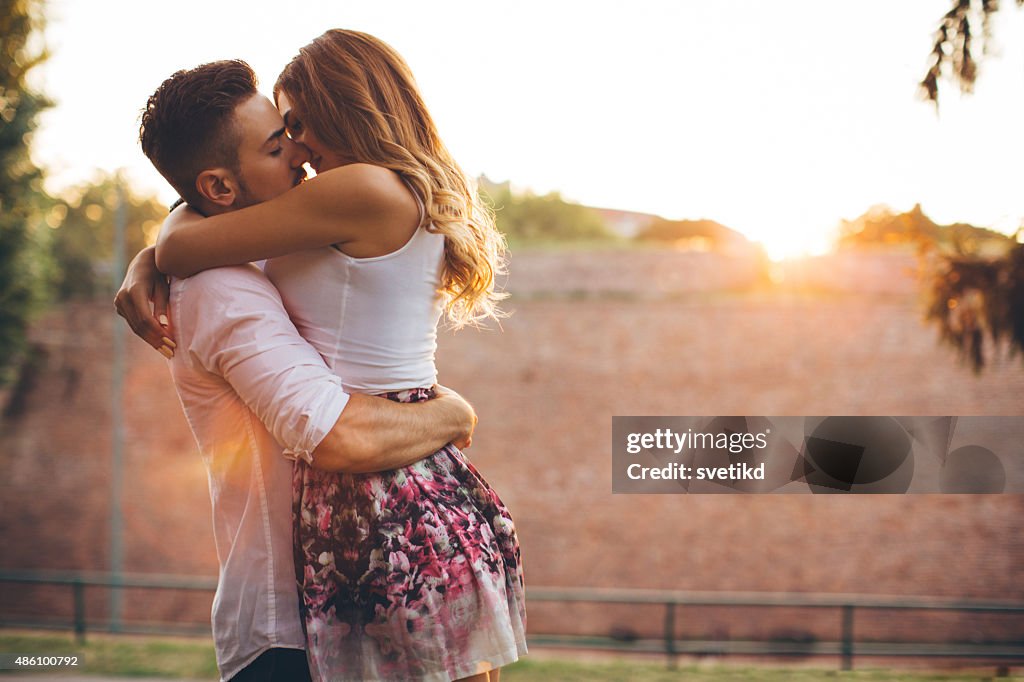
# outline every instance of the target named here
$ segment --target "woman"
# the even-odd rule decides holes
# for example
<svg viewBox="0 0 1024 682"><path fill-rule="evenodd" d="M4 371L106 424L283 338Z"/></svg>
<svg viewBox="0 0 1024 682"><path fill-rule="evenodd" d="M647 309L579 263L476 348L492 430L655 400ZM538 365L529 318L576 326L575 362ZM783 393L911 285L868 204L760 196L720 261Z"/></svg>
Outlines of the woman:
<svg viewBox="0 0 1024 682"><path fill-rule="evenodd" d="M352 391L382 394L400 402L426 399L435 380L436 325L443 311L456 327L498 314L494 280L504 253L503 239L442 142L403 59L381 40L355 31L331 30L302 49L280 76L273 92L291 138L308 147L317 177L269 202L207 219L179 208L164 226L157 248L157 265L165 272L183 277L207 268L269 258L265 271L279 289L295 325ZM493 490L455 447L450 445L413 466L383 474L349 475L324 473L297 461L294 476L295 557L311 672L317 679L497 680L498 669L525 653L525 607L518 544L510 515Z"/></svg>

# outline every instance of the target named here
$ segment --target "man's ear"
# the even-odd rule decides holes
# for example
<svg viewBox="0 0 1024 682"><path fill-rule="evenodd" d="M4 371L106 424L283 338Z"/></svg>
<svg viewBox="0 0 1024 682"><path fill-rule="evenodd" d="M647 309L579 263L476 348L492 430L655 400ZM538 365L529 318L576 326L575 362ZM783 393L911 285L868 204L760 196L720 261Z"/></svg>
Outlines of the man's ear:
<svg viewBox="0 0 1024 682"><path fill-rule="evenodd" d="M217 206L224 207L231 207L239 198L239 186L233 173L226 168L214 168L201 171L196 179L196 190L203 199Z"/></svg>

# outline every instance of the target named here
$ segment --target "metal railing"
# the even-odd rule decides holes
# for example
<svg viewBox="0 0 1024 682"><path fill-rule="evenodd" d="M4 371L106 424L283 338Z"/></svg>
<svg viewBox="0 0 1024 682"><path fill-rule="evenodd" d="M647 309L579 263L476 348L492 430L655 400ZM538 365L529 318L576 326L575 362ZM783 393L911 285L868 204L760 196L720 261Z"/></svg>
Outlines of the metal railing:
<svg viewBox="0 0 1024 682"><path fill-rule="evenodd" d="M528 640L533 645L665 654L669 667L675 667L680 655L823 656L838 656L843 670L852 670L855 656L888 657L963 658L1024 664L1024 643L995 643L857 642L854 635L855 615L858 610L935 611L1011 614L1024 614L1024 603L923 597L898 597L846 594L745 592L698 592L632 589L531 587L528 592L528 602L584 603L664 606L663 636L655 640L572 635L531 635ZM677 639L675 632L679 608L689 606L835 609L839 615L840 641L718 640ZM71 588L73 621L55 624L64 629L73 629L79 642L84 643L87 629L110 631L109 623L87 622L85 610L85 591L86 587L159 589L215 591L216 578L157 574L124 574L118 577L103 573L51 571L0 571L0 583L67 585ZM124 624L119 631L176 634L197 630L169 624L139 626ZM15 622L0 618L0 626L56 626L53 622Z"/></svg>
<svg viewBox="0 0 1024 682"><path fill-rule="evenodd" d="M907 610L1018 614L1024 614L1024 603L921 597L898 597L846 594L747 592L697 592L630 589L574 588L537 588L529 589L528 602L586 603L665 606L662 639L624 641L610 637L587 637L556 635L536 635L530 640L540 645L661 653L666 655L669 667L675 667L679 655L824 656L839 656L842 670L852 670L855 655L877 657L965 658L1024 663L1024 643L993 643L857 642L854 635L855 614L857 610ZM837 610L840 621L840 641L712 640L676 639L675 628L679 608L688 606L817 608Z"/></svg>
<svg viewBox="0 0 1024 682"><path fill-rule="evenodd" d="M85 587L163 589L212 592L216 590L217 578L163 574L122 574L118 576L100 572L38 571L0 571L0 582L31 584L65 585L70 587L73 605L72 623L63 625L74 630L78 643L84 643L87 627L85 593ZM184 632L209 632L208 625L197 631L193 628L183 628L165 624L154 626L133 626L129 625L112 627L108 624L92 623L92 629L102 631L133 632L144 632L156 634L178 634ZM0 626L26 626L61 627L60 623L49 621L8 621L0 619Z"/></svg>

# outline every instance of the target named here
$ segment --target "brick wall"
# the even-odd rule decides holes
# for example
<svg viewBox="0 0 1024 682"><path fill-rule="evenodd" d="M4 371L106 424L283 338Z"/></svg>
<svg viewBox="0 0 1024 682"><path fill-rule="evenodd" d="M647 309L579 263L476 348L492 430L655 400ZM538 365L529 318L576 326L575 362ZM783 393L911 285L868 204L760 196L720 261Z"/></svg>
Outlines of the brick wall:
<svg viewBox="0 0 1024 682"><path fill-rule="evenodd" d="M578 300L528 295L517 291L502 329L442 333L438 358L441 381L464 392L477 407L482 421L469 454L511 509L517 521L529 585L702 590L807 591L1024 600L1024 544L1019 531L1024 502L1020 496L611 496L610 445L612 415L786 414L1013 415L1024 413L1024 362L1003 357L976 377L926 328L914 293L879 296L760 294L625 300L598 293ZM41 319L32 334L47 355L21 415L0 423L0 456L6 475L0 479L0 567L99 570L109 567L111 305L103 302L58 310ZM125 362L125 567L128 571L213 575L216 571L205 471L195 450L162 357L135 339L127 340ZM835 638L838 614L791 609L744 611L690 607L679 612L678 633L683 636ZM1024 639L1022 618L945 615L925 620L882 613L858 616L858 638ZM618 627L644 635L661 631L661 610L532 605L530 627L534 633L573 630L605 634ZM209 615L209 596L151 592L126 599L127 618L205 623ZM0 586L0 616L28 611L57 615L71 613L68 591ZM604 254L606 272L644 269L627 254ZM98 618L106 611L105 595L96 592L87 607ZM541 266L524 258L520 272ZM556 259L543 256L544 268L555 268Z"/></svg>

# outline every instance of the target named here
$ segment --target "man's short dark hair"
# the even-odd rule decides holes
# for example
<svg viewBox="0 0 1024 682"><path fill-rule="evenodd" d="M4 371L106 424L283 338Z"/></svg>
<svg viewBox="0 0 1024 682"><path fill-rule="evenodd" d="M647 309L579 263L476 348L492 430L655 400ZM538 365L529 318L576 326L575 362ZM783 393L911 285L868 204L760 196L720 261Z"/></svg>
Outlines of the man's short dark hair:
<svg viewBox="0 0 1024 682"><path fill-rule="evenodd" d="M251 67L242 60L226 60L204 64L189 70L178 71L164 81L148 100L142 113L139 138L143 151L157 169L188 203L199 206L200 198L195 186L195 179L202 170L223 166L239 173L238 149L241 133L235 123L234 112L236 107L257 93L257 78Z"/></svg>

